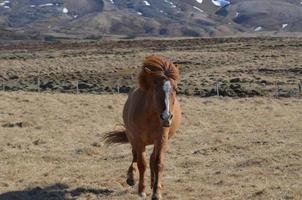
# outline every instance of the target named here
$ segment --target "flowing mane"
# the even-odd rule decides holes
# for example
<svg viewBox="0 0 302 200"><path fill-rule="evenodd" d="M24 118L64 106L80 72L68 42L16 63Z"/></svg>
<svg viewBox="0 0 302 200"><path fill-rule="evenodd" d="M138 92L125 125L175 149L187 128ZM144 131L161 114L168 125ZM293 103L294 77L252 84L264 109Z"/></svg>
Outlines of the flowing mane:
<svg viewBox="0 0 302 200"><path fill-rule="evenodd" d="M142 69L138 77L139 85L142 89L146 90L151 87L150 86L150 80L155 78L156 77L165 77L174 81L178 81L180 77L178 68L171 62L163 58L158 56L153 55L151 56L146 57L143 63Z"/></svg>

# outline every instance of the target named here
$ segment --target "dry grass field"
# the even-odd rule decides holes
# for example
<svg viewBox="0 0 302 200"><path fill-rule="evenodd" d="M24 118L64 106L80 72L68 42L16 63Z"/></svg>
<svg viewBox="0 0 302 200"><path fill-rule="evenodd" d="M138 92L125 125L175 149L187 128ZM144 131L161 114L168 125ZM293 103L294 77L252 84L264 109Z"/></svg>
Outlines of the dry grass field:
<svg viewBox="0 0 302 200"><path fill-rule="evenodd" d="M160 55L168 58L178 65L181 73L181 80L178 86L178 92L183 111L183 122L178 134L170 142L165 165L163 184L163 199L199 200L258 199L302 200L302 101L298 85L302 80L302 41L300 37L287 38L252 37L248 38L214 38L157 40L151 39L137 40L72 42L0 44L0 200L84 200L107 199L111 200L140 199L136 194L137 188L126 185L126 172L131 160L130 145L105 146L102 139L105 132L120 128L122 108L127 95L116 94L117 89L126 94L135 83L135 78L145 56L152 54ZM221 97L215 97L218 83ZM79 92L76 96L75 81L78 81ZM152 190L148 190L149 199ZM273 98L277 94L280 98Z"/></svg>
<svg viewBox="0 0 302 200"><path fill-rule="evenodd" d="M179 96L183 111L183 123L177 135L170 142L165 165L163 198L168 199L194 200L207 199L215 200L238 199L302 199L302 100L296 98L276 99L259 97L234 99L230 98L207 98ZM122 106L126 99L125 95L60 94L16 92L0 92L0 200L84 200L107 199L111 200L140 199L136 194L136 187L129 187L126 183L126 172L131 160L130 145L105 146L102 141L103 133L118 128L121 121Z"/></svg>

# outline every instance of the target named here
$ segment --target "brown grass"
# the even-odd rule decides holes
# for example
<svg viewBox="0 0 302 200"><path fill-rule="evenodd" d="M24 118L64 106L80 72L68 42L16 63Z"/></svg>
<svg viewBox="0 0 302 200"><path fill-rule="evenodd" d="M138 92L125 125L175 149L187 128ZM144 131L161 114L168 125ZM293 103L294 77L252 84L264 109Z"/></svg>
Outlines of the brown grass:
<svg viewBox="0 0 302 200"><path fill-rule="evenodd" d="M165 164L163 197L169 199L302 199L302 122L302 99L281 99L253 98L249 99L209 98L205 99L180 96L180 100L183 108L183 124L176 137L171 140ZM61 199L65 200L78 199L140 199L136 194L136 189L126 185L126 172L131 160L131 153L129 145L104 146L102 141L103 133L111 130L118 129L117 125L121 123L121 112L126 96L122 95L85 95L25 93L21 92L0 92L0 200L9 199Z"/></svg>

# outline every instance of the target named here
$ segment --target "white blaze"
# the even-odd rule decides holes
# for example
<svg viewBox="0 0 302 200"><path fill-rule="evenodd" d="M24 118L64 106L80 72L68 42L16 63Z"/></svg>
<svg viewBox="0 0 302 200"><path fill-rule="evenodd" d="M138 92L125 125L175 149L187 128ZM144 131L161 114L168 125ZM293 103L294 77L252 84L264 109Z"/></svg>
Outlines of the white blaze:
<svg viewBox="0 0 302 200"><path fill-rule="evenodd" d="M171 88L171 84L170 81L165 81L163 85L163 89L165 96L165 109L163 113L162 114L163 119L168 119L170 117L169 104L169 96Z"/></svg>

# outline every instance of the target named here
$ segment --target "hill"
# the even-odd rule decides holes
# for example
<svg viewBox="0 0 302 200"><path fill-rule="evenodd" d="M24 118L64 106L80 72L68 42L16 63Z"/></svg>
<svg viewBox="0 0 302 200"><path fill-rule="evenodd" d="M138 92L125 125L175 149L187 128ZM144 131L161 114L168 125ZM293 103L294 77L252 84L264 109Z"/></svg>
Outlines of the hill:
<svg viewBox="0 0 302 200"><path fill-rule="evenodd" d="M233 35L242 32L257 32L261 31L288 32L298 32L302 31L302 6L300 0L233 0L229 1L223 0L141 0L80 0L76 1L68 0L25 0L21 1L13 0L0 0L0 39L5 39L5 37L18 38L21 36L25 38L43 38L49 35L60 37L97 37L103 35L152 36L216 36ZM14 34L7 34L10 32Z"/></svg>

